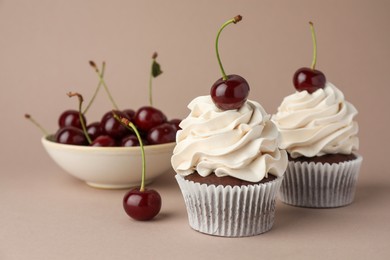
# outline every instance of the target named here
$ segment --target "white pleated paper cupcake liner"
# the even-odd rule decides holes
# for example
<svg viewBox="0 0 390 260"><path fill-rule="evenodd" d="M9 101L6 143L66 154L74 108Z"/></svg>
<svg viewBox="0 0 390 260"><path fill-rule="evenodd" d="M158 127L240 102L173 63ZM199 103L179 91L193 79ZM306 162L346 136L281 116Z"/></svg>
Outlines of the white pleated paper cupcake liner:
<svg viewBox="0 0 390 260"><path fill-rule="evenodd" d="M356 155L357 159L340 163L331 164L327 163L324 164L320 163L294 162L290 161L289 163L280 189L279 196L282 202L295 206L318 208L331 208L345 206L353 202L355 193L356 185L362 161L361 155Z"/></svg>
<svg viewBox="0 0 390 260"><path fill-rule="evenodd" d="M246 186L219 186L196 183L185 180L181 175L176 175L176 179L182 192L186 206L188 216L189 224L193 229L206 234L218 236L233 237L254 236L265 232L271 229L274 223L275 205L276 196L280 187L283 177L277 178L276 180L261 184L257 184Z"/></svg>

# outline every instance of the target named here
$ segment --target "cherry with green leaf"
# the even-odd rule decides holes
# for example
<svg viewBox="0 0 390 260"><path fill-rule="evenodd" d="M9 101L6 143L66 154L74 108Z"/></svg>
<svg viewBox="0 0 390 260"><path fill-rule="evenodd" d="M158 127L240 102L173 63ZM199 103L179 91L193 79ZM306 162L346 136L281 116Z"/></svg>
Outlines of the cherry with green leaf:
<svg viewBox="0 0 390 260"><path fill-rule="evenodd" d="M153 106L152 84L153 78L157 77L163 73L160 65L156 60L158 55L156 51L152 56L152 62L150 74L149 85L149 106L143 106L138 109L135 113L134 118L133 116L133 121L137 127L141 130L146 132L155 127L166 122L167 118L165 114L160 110Z"/></svg>
<svg viewBox="0 0 390 260"><path fill-rule="evenodd" d="M106 82L104 78L106 63L103 61L100 69L93 60L88 63L95 71L99 79L98 84L91 99L84 110L82 110L83 98L80 94L74 92L66 93L71 97L77 96L79 99L79 110L72 109L64 111L60 116L58 120L59 124L59 128L55 134L50 137L51 140L60 143L65 144L99 146L139 146L137 138L120 122L113 117L112 110L104 114L100 121L96 121L88 124L85 115L91 106L102 86L103 86L111 102L116 114L121 117L125 117L134 123L142 132L144 145L165 143L174 141L176 132L179 130L179 124L181 120L175 119L169 121L164 113L160 110L150 105L141 107L137 110L129 109L119 110L109 90ZM154 78L162 74L161 65L156 61L158 53L154 53L152 57L152 63L150 73L149 91L150 102L152 105L152 82ZM25 117L31 121L41 129L45 136L50 136L46 130L46 133L30 115L26 114ZM171 126L166 127L167 121ZM154 133L149 134L152 128ZM150 137L151 142L148 139L148 134Z"/></svg>

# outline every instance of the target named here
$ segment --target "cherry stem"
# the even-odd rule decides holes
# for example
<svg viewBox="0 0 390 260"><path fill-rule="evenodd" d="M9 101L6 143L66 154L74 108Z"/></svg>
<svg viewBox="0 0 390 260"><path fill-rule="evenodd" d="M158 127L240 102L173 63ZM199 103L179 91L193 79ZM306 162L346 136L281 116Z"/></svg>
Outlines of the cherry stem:
<svg viewBox="0 0 390 260"><path fill-rule="evenodd" d="M134 131L140 144L142 161L142 169L141 182L140 191L143 192L145 191L145 184L146 168L146 164L144 147L141 136L140 136L139 132L136 127L129 119L122 117L120 117L114 113L114 110L113 113L114 118L121 122L124 126L133 131Z"/></svg>
<svg viewBox="0 0 390 260"><path fill-rule="evenodd" d="M100 81L104 87L109 98L112 104L116 110L120 110L119 109L114 100L108 88L106 83L101 74L99 69L96 65L95 62L91 61L90 62L89 61L91 67L92 66L95 70L98 76Z"/></svg>
<svg viewBox="0 0 390 260"><path fill-rule="evenodd" d="M153 53L152 59L152 63L151 68L149 82L149 102L150 106L153 106L152 90L153 68L153 67L157 57L157 53L155 53L157 52Z"/></svg>
<svg viewBox="0 0 390 260"><path fill-rule="evenodd" d="M313 58L311 68L313 70L315 70L315 68L317 60L317 45L315 32L313 23L310 20L309 24L310 24L312 38L313 46Z"/></svg>
<svg viewBox="0 0 390 260"><path fill-rule="evenodd" d="M70 97L72 97L77 96L79 100L79 116L81 125L85 136L89 144L93 143L89 135L88 134L82 112L82 107L83 99L82 95L76 92L70 92L66 94Z"/></svg>
<svg viewBox="0 0 390 260"><path fill-rule="evenodd" d="M101 87L102 83L99 79L99 82L97 86L93 95L93 96L88 104L84 110L83 114L86 114L90 107L94 101ZM101 78L104 78L105 64L104 60L102 64L102 69L100 75Z"/></svg>
<svg viewBox="0 0 390 260"><path fill-rule="evenodd" d="M219 64L222 75L223 80L227 80L228 78L225 72L220 58L219 51L218 47L219 37L223 29L228 25L232 23L236 24L238 22L242 20L242 16L240 15L238 15L232 19L229 20L224 23L219 30L216 38L215 45L217 59Z"/></svg>
<svg viewBox="0 0 390 260"><path fill-rule="evenodd" d="M47 130L46 132L46 129L41 126L34 118L32 118L30 114L25 114L25 118L31 121L34 125L38 127L44 135L44 136L48 136L49 134Z"/></svg>

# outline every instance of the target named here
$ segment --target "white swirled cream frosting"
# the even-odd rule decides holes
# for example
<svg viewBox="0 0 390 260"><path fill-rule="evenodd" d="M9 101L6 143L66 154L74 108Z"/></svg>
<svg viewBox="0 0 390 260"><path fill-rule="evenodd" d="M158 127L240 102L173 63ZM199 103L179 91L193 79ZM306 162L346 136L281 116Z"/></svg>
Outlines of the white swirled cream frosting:
<svg viewBox="0 0 390 260"><path fill-rule="evenodd" d="M285 151L278 148L279 143L279 133L275 125L270 119L270 117L258 103L248 100L239 110L221 110L216 107L210 96L200 96L191 101L188 107L192 112L179 124L182 129L177 132L175 148L171 160L174 170L179 174L185 176L195 172L204 177L212 173L219 177L230 176L246 181L257 182L268 176L268 173L277 176L282 176L287 166L287 155Z"/></svg>
<svg viewBox="0 0 390 260"><path fill-rule="evenodd" d="M310 157L319 156L326 154L349 154L358 149L359 141L357 136L358 130L358 125L354 118L357 114L356 108L344 99L343 93L328 81L323 89L318 89L310 95L307 91L297 92L289 96L285 97L278 109L278 112L272 118L281 133L281 137L280 148L286 149L292 158L296 158L302 156Z"/></svg>

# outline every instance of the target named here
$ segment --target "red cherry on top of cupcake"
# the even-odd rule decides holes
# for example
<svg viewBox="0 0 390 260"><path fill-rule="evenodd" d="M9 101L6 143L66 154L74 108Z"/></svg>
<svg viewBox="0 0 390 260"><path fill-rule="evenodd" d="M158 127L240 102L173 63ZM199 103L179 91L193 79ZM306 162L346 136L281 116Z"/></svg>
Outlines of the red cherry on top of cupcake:
<svg viewBox="0 0 390 260"><path fill-rule="evenodd" d="M223 67L221 61L219 54L218 45L219 37L223 29L228 25L232 23L236 23L242 20L242 16L238 15L235 17L225 22L219 30L216 39L215 45L217 58L220 68L222 74L222 78L218 79L213 85L210 92L211 97L214 103L219 109L224 110L230 110L239 109L246 101L250 91L249 85L246 80L242 77L238 75L226 75Z"/></svg>
<svg viewBox="0 0 390 260"><path fill-rule="evenodd" d="M311 68L304 67L297 70L293 77L293 82L295 87L297 91L301 92L306 90L310 94L314 92L319 89L324 88L326 83L326 78L323 72L315 69L317 58L317 45L313 22L309 22L311 30L313 45L313 59L312 63Z"/></svg>

